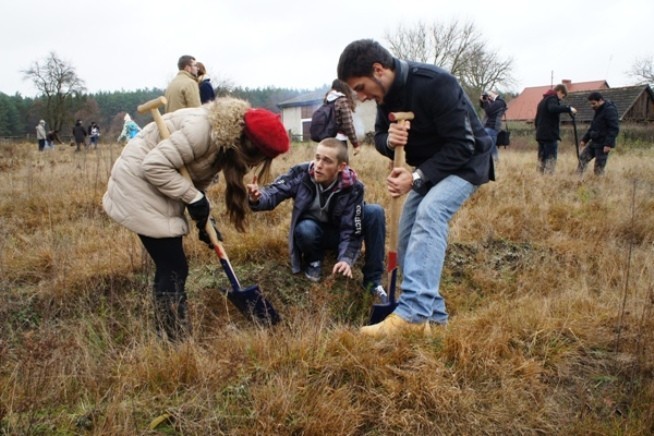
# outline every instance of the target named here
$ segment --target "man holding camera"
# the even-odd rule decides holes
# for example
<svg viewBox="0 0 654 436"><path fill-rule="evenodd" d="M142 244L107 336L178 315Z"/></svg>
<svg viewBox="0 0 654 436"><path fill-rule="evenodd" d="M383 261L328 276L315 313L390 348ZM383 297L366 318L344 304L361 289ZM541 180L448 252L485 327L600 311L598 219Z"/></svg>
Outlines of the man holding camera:
<svg viewBox="0 0 654 436"><path fill-rule="evenodd" d="M502 117L507 108L506 102L497 94L489 90L480 97L480 105L483 109L485 113L484 122L484 128L493 141L491 153L495 162L499 160L499 155L497 145L497 138L498 134L501 129Z"/></svg>

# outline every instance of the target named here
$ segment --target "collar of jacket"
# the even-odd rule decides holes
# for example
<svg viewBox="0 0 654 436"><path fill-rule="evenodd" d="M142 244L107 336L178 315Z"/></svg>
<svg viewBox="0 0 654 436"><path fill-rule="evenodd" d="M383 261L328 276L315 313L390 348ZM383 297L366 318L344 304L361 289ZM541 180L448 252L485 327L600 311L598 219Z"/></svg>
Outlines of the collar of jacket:
<svg viewBox="0 0 654 436"><path fill-rule="evenodd" d="M356 183L357 179L356 173L353 169L347 166L337 175L338 182L334 188L334 193L350 187ZM312 161L309 166L308 171L312 182L316 183L314 175L314 169L315 163Z"/></svg>
<svg viewBox="0 0 654 436"><path fill-rule="evenodd" d="M385 95L383 104L386 106L396 107L398 106L403 107L402 103L406 95L405 89L408 83L409 67L408 63L406 61L394 58L394 66L395 78L390 88Z"/></svg>

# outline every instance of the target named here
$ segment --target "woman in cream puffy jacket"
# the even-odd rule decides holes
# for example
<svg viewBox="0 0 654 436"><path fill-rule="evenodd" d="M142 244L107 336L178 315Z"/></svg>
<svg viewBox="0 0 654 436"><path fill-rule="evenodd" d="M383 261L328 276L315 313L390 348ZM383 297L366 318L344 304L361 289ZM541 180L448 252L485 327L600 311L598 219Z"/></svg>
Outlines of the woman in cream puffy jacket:
<svg viewBox="0 0 654 436"><path fill-rule="evenodd" d="M204 229L210 213L210 205L203 192L221 171L226 183L225 201L231 223L240 231L244 231L245 214L248 209L244 177L252 168L258 168L258 179L267 179L272 159L289 150L289 138L279 116L264 109L254 109L245 101L232 98L220 98L199 108L182 109L162 116L171 134L168 139L161 140L156 123L150 123L135 137L129 141L114 164L103 201L104 210L116 222L137 233L156 266L154 285L156 326L160 335L165 332L169 340L180 340L187 333L185 281L188 274L188 266L182 243L182 237L189 232L189 226L184 214L185 207L198 226L200 239L210 244ZM183 177L178 170L185 166L193 182Z"/></svg>

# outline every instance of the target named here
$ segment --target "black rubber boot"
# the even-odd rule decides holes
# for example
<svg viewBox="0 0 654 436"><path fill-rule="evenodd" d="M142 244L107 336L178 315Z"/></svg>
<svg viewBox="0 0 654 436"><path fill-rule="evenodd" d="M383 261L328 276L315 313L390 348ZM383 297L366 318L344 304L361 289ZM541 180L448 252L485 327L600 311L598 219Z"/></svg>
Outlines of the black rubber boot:
<svg viewBox="0 0 654 436"><path fill-rule="evenodd" d="M188 320L187 309L187 301L185 293L161 293L155 295L155 324L158 336L171 342L182 342L190 333L190 324Z"/></svg>

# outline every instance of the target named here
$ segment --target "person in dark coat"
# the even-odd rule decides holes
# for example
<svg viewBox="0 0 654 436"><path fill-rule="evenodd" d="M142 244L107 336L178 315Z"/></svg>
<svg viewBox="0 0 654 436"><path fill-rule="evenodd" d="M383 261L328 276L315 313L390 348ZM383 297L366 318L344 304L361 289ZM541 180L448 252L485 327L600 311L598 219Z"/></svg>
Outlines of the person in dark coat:
<svg viewBox="0 0 654 436"><path fill-rule="evenodd" d="M409 332L424 335L430 335L431 324L442 325L449 322L444 300L439 292L441 275L444 263L450 220L468 198L483 184L494 178L494 167L491 155L492 141L484 129L471 102L456 78L446 71L433 65L401 60L393 57L387 49L370 39L351 42L340 55L337 70L338 78L347 83L361 101L375 100L377 104L377 116L375 126L375 148L385 156L393 160L396 147L405 147L407 163L413 170L402 167L393 168L386 179L388 193L396 199L406 195L398 230L398 265L402 272L401 294L395 311L379 323L361 328L361 334L375 337L392 336ZM406 123L389 123L389 113L413 111L415 119Z"/></svg>
<svg viewBox="0 0 654 436"><path fill-rule="evenodd" d="M63 144L63 143L58 134L60 132L56 129L48 131L48 132L46 136L46 147L51 148L49 149L54 149L55 143L56 140L59 144Z"/></svg>
<svg viewBox="0 0 654 436"><path fill-rule="evenodd" d="M543 95L543 99L539 102L535 119L536 135L536 139L538 143L538 150L539 172L544 173L553 174L555 170L558 151L558 141L560 141L560 135L559 118L561 113L569 113L573 115L576 113L576 109L571 106L561 104L560 101L567 96L567 88L562 84L558 84L554 88L549 90Z"/></svg>
<svg viewBox="0 0 654 436"><path fill-rule="evenodd" d="M87 131L82 124L82 120L78 119L72 131L76 147L75 152L79 152L81 149L81 145L84 145L86 147L85 139L87 135Z"/></svg>
<svg viewBox="0 0 654 436"><path fill-rule="evenodd" d="M502 117L507 109L507 104L501 96L489 90L480 97L480 107L485 111L484 124L484 128L493 141L492 155L496 163L499 159L499 155L497 145L497 136L501 129L502 121Z"/></svg>
<svg viewBox="0 0 654 436"><path fill-rule="evenodd" d="M580 146L583 148L580 154L578 172L582 175L589 161L595 158L594 169L594 175L602 175L605 169L610 151L616 147L616 139L619 132L619 117L617 109L614 103L609 100L605 100L601 93L597 92L591 92L588 97L591 106L595 112L592 123L580 142Z"/></svg>
<svg viewBox="0 0 654 436"><path fill-rule="evenodd" d="M205 67L203 63L197 61L197 79L199 88L200 98L202 104L215 100L215 92L209 78Z"/></svg>

